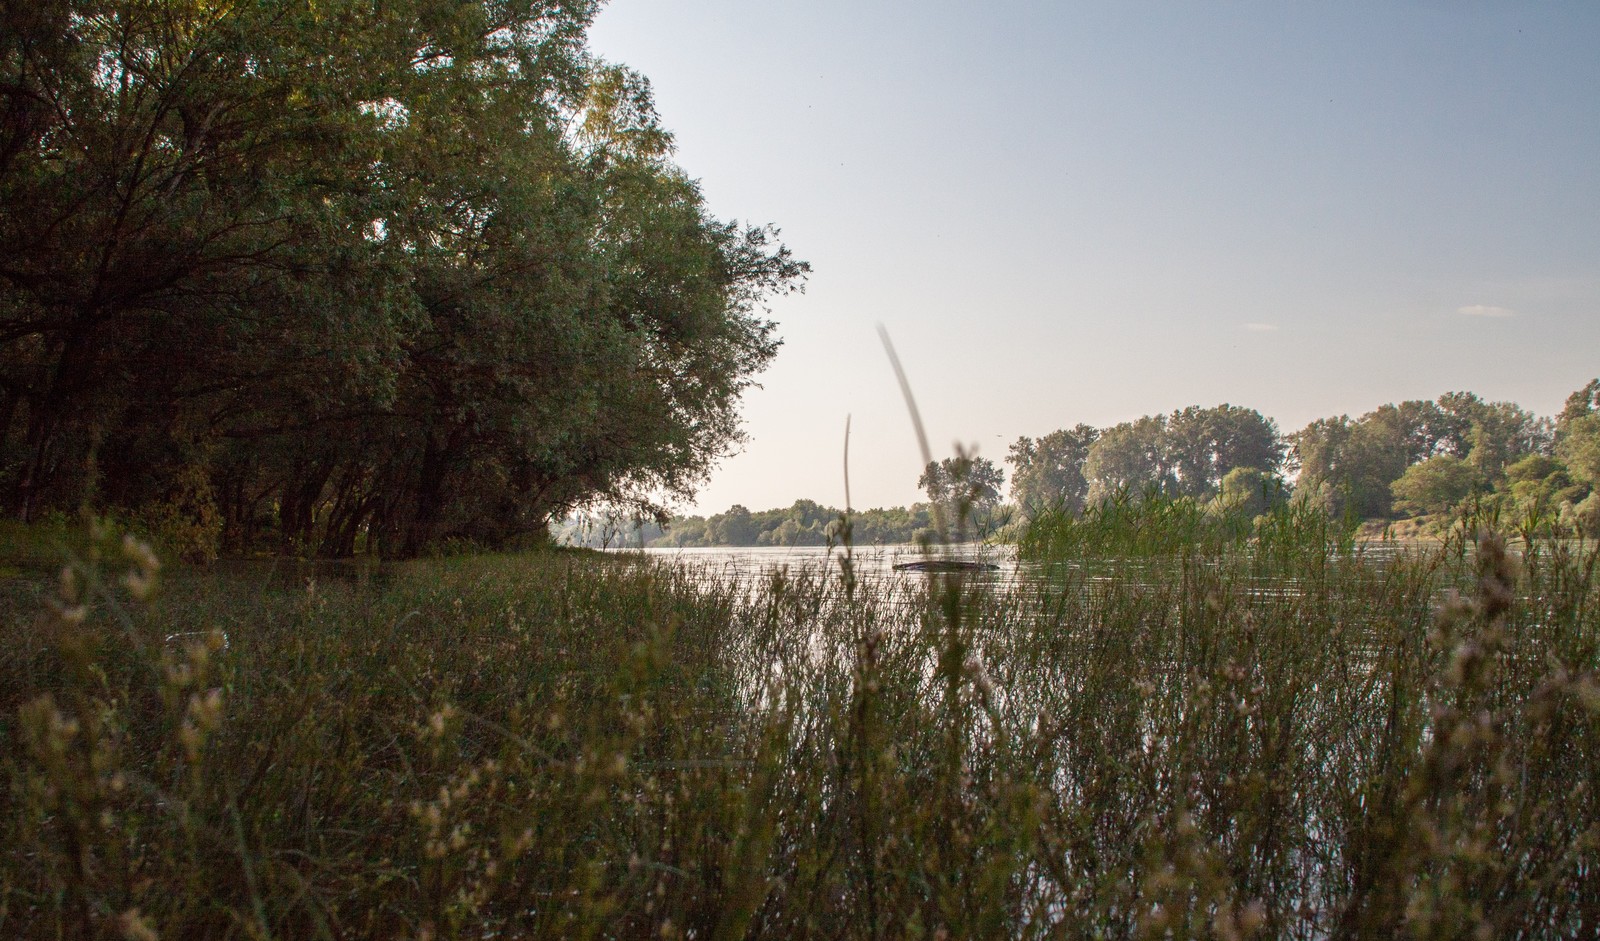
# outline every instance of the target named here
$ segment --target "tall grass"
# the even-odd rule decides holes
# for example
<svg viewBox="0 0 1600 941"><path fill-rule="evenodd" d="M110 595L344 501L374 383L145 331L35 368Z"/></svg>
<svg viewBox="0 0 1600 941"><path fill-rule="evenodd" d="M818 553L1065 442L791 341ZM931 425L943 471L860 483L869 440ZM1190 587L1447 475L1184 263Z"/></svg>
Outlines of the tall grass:
<svg viewBox="0 0 1600 941"><path fill-rule="evenodd" d="M1242 541L1201 538L1120 566L1102 550L1145 538L1102 520L1099 537L1059 544L1051 574L1015 589L956 579L859 581L852 571L782 573L752 588L708 574L576 553L443 559L320 579L255 571L158 573L145 549L102 533L54 585L16 577L5 583L0 670L0 935L11 937L1161 938L1600 937L1600 685L1600 590L1594 544L1540 538L1511 548L1494 532L1376 563L1308 520L1284 519Z"/></svg>
<svg viewBox="0 0 1600 941"><path fill-rule="evenodd" d="M1274 565L1294 567L1294 561L1275 557L1280 554L1324 556L1328 550L1348 551L1353 547L1357 521L1337 519L1304 502L1283 502L1258 515L1243 505L1204 503L1191 498L1172 498L1154 490L1141 492L1126 487L1076 512L1061 506L1038 511L1017 532L1016 540L1022 559L1112 558L1120 560L1183 555L1205 555L1253 544L1258 552L1273 557Z"/></svg>

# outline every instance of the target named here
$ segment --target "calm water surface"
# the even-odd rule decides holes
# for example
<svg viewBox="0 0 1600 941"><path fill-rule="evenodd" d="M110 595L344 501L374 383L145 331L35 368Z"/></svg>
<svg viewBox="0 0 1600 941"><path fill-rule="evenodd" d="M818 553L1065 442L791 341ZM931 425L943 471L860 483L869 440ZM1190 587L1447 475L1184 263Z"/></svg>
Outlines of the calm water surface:
<svg viewBox="0 0 1600 941"><path fill-rule="evenodd" d="M843 549L820 546L794 546L790 547L721 547L644 549L642 555L653 560L701 570L710 575L746 581L761 579L783 570L792 574L826 572L836 574L844 557ZM998 566L995 571L968 573L966 577L999 584L1015 584L1027 578L1034 567L1026 563L1018 565L1015 546L970 544L936 549L931 554L915 544L900 544L855 548L852 563L859 580L892 579L921 580L928 578L924 573L894 571L894 565L933 558L981 561Z"/></svg>
<svg viewBox="0 0 1600 941"><path fill-rule="evenodd" d="M931 552L911 543L856 548L852 559L859 582L888 581L909 584L924 582L933 577L926 573L895 571L896 564L933 559L975 560L998 566L994 571L963 573L963 579L1000 588L1034 588L1071 583L1091 592L1108 588L1113 582L1141 584L1157 577L1150 568L1174 565L1174 559L1131 559L1111 558L1051 562L1019 561L1015 545L967 544L935 548ZM844 555L843 549L820 546L783 547L717 547L614 550L703 573L709 579L733 580L752 587L777 573L838 576ZM1295 579L1268 575L1244 587L1250 595L1298 596L1301 588ZM1373 543L1358 547L1357 554L1366 564L1383 566L1408 548L1402 545Z"/></svg>

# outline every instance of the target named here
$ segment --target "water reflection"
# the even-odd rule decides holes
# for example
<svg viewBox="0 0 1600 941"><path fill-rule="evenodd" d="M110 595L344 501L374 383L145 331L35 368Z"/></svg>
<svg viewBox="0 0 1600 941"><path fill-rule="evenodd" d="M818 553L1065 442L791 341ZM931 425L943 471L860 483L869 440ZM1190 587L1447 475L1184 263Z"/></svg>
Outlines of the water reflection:
<svg viewBox="0 0 1600 941"><path fill-rule="evenodd" d="M1184 565L1214 568L1230 564L1222 558L1186 559L1180 557L1075 559L1050 561L1020 560L1014 545L971 543L927 549L914 544L880 545L854 549L851 560L858 583L888 582L909 587L944 577L932 572L897 570L896 566L933 560L981 563L995 568L958 574L965 584L993 589L1079 586L1091 595L1115 584L1134 589L1170 577L1170 568ZM786 546L782 547L712 547L628 549L611 551L677 567L708 581L732 582L750 589L780 574L790 578L838 578L846 555L842 547ZM1299 579L1274 570L1247 579L1247 583L1235 587L1254 597L1298 597L1303 593ZM1330 554L1329 563L1359 563L1377 572L1408 551L1405 545L1387 543L1362 544L1350 555Z"/></svg>
<svg viewBox="0 0 1600 941"><path fill-rule="evenodd" d="M838 575L847 553L840 547L790 546L786 547L719 547L625 550L655 561L678 565L688 570L747 584L762 581L779 572L792 576ZM914 583L930 579L927 573L894 570L896 565L935 559L978 562L996 566L992 570L963 573L964 578L992 585L1014 585L1040 573L1037 565L1017 562L1015 546L1002 545L964 544L926 550L912 543L855 548L849 557L858 581L865 582L893 579Z"/></svg>

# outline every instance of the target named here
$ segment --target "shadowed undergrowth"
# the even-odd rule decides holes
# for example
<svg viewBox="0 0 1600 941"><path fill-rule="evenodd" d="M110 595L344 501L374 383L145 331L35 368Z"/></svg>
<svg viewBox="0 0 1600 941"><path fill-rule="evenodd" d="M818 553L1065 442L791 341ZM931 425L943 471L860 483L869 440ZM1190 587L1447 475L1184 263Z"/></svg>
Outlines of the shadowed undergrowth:
<svg viewBox="0 0 1600 941"><path fill-rule="evenodd" d="M784 574L754 586L628 560L557 554L431 560L333 578L268 578L265 570L158 574L145 549L102 533L56 585L17 577L1 585L0 935L23 937L597 937L1058 938L1592 937L1600 932L1600 826L1592 793L1600 784L1599 596L1594 545L1537 539L1513 552L1494 534L1374 563L1308 526L1273 535L1205 541L1119 563L1097 551L1130 533L1059 546L1050 577L1010 590L946 579L855 582L848 569Z"/></svg>

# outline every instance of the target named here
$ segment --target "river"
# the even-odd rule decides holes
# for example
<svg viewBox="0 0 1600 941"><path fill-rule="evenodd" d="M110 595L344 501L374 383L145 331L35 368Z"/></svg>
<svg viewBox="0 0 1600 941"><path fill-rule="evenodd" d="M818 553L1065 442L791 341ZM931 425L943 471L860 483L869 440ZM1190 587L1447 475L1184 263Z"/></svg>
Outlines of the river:
<svg viewBox="0 0 1600 941"><path fill-rule="evenodd" d="M641 550L644 556L653 560L703 571L710 575L748 582L785 570L793 574L823 570L837 572L845 554L841 548L820 546L791 546L787 547L735 547L653 548ZM994 570L967 573L966 577L997 584L1014 584L1026 578L1032 565L1017 562L1015 546L969 543L926 550L914 544L881 545L854 549L852 561L858 579L864 581L886 578L923 579L929 577L923 573L896 571L894 565L935 559L984 562L998 567ZM640 549L622 551L638 554Z"/></svg>

